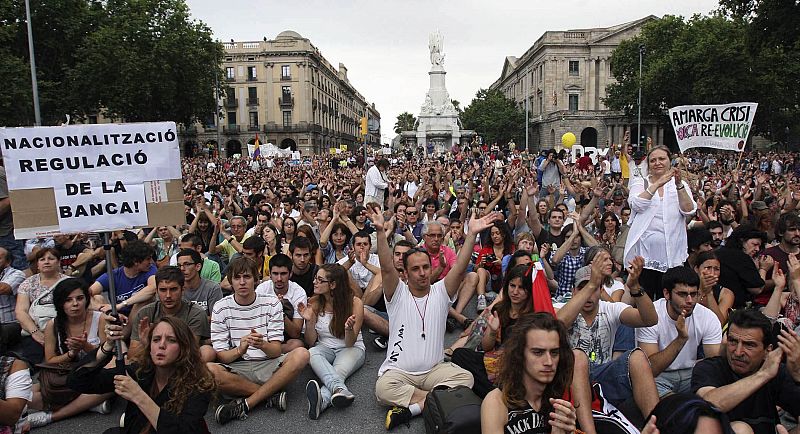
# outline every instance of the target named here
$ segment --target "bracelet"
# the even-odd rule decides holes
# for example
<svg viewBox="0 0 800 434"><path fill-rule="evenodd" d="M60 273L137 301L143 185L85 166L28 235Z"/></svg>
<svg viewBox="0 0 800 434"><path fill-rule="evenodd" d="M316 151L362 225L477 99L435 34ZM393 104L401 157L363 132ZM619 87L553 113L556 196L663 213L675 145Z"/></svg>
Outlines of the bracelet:
<svg viewBox="0 0 800 434"><path fill-rule="evenodd" d="M105 350L104 344L103 344L99 347L101 352L106 355L110 355L113 354L114 350L114 348L112 345L112 349L107 351L108 350Z"/></svg>
<svg viewBox="0 0 800 434"><path fill-rule="evenodd" d="M679 184L681 185L675 188L678 190L682 190L686 187L682 184Z"/></svg>
<svg viewBox="0 0 800 434"><path fill-rule="evenodd" d="M40 330L38 327L34 329L35 330L30 331L30 335L32 335L40 331Z"/></svg>
<svg viewBox="0 0 800 434"><path fill-rule="evenodd" d="M650 191L648 187L645 191L652 196L654 196L655 193Z"/></svg>

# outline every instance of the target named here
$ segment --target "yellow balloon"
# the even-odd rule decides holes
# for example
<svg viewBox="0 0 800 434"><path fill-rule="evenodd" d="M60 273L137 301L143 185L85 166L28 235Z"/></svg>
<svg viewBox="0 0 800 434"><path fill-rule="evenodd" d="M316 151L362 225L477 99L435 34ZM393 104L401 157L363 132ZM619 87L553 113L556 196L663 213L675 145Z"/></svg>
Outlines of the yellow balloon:
<svg viewBox="0 0 800 434"><path fill-rule="evenodd" d="M562 140L562 144L567 148L571 148L576 142L576 137L573 133L569 132L568 132L564 134L563 133L561 140Z"/></svg>

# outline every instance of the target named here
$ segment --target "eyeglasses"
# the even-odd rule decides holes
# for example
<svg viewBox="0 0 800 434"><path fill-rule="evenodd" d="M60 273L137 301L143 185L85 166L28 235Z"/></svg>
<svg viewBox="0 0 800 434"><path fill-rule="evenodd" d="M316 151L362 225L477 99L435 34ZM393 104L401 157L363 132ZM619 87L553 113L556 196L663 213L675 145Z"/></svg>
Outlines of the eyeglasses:
<svg viewBox="0 0 800 434"><path fill-rule="evenodd" d="M680 292L675 292L675 295L681 298L687 298L690 296L694 299L698 298L699 294L700 293L696 291L694 292L690 292L678 291Z"/></svg>
<svg viewBox="0 0 800 434"><path fill-rule="evenodd" d="M197 264L198 263L191 262L190 263L186 263L178 264L178 267L181 268L187 268Z"/></svg>
<svg viewBox="0 0 800 434"><path fill-rule="evenodd" d="M313 280L314 283L328 283L331 281L329 280L318 277L315 277Z"/></svg>
<svg viewBox="0 0 800 434"><path fill-rule="evenodd" d="M411 215L416 215L419 213L416 211L406 211L406 214Z"/></svg>

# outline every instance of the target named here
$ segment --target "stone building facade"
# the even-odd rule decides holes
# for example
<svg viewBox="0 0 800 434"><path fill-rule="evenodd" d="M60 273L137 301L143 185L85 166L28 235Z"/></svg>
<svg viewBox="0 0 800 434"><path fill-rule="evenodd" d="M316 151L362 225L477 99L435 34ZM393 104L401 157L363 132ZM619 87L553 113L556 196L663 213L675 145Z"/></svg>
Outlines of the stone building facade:
<svg viewBox="0 0 800 434"><path fill-rule="evenodd" d="M503 92L508 98L514 100L524 111L526 96L530 115L529 130L529 148L533 151L561 146L561 135L571 131L577 138L577 144L584 146L604 147L609 143L621 144L624 133L631 130L632 143L636 143L638 138L636 120L627 119L622 113L610 110L605 106L606 86L614 81L610 68L610 58L613 51L623 40L637 36L644 24L657 18L653 15L638 20L606 28L581 29L562 31L547 31L520 57L509 56L505 59L501 77L489 87ZM665 129L652 120L642 119L642 137L652 137L654 144L664 144Z"/></svg>
<svg viewBox="0 0 800 434"><path fill-rule="evenodd" d="M219 101L223 117L216 121L213 116L202 124L181 129L181 145L183 155L191 155L211 149L223 155L247 154L246 144L253 144L257 134L261 144L272 143L281 148L296 150L308 154L328 153L330 148L345 145L352 150L357 149L363 141L359 131L361 118L365 113L379 125L380 114L349 81L345 65L340 63L336 69L310 41L293 31L284 31L271 40L224 43L225 55L222 67L224 76L219 79L227 89L225 97ZM380 138L380 130L367 135L367 143L378 146Z"/></svg>

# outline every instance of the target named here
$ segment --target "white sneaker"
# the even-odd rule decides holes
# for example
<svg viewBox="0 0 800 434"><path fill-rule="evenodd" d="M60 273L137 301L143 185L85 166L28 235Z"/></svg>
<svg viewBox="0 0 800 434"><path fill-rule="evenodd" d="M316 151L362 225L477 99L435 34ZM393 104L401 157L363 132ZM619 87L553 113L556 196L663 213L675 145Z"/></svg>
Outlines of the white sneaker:
<svg viewBox="0 0 800 434"><path fill-rule="evenodd" d="M29 414L27 419L29 424L31 428L46 426L52 422L52 412L37 411Z"/></svg>
<svg viewBox="0 0 800 434"><path fill-rule="evenodd" d="M485 295L481 294L480 293L477 297L477 309L479 312L484 310L487 307L487 303Z"/></svg>
<svg viewBox="0 0 800 434"><path fill-rule="evenodd" d="M110 414L112 410L111 400L109 399L91 408L89 411L97 413L104 415Z"/></svg>

